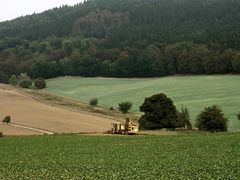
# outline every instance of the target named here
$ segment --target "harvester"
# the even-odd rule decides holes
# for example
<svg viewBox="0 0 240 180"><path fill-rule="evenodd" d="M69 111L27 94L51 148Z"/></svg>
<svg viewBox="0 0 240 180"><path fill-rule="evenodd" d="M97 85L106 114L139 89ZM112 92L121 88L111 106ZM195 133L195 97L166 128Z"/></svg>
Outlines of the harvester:
<svg viewBox="0 0 240 180"><path fill-rule="evenodd" d="M122 134L126 135L131 134L136 134L138 131L138 125L132 123L129 118L126 118L126 121L121 123L115 123L111 124L113 125L111 133L114 134Z"/></svg>

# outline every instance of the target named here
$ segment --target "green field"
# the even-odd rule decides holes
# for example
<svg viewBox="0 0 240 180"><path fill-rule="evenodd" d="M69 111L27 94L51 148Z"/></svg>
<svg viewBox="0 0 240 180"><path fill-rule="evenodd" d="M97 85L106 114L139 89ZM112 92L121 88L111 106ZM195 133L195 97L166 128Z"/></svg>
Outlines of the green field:
<svg viewBox="0 0 240 180"><path fill-rule="evenodd" d="M68 97L88 103L91 98L98 98L100 105L108 107L112 106L117 107L118 103L124 101L132 101L134 105L132 110L138 112L139 107L143 102L145 97L147 97L157 93L164 93L174 100L173 101L179 110L182 104L189 109L191 116L193 122L197 114L206 106L214 104L220 105L230 120L229 129L231 131L240 131L240 123L236 118L235 113L240 112L240 76L221 75L217 76L192 76L176 77L154 78L135 79L93 78L69 77L63 77L47 80L47 87L46 91Z"/></svg>
<svg viewBox="0 0 240 180"><path fill-rule="evenodd" d="M7 137L0 139L0 179L240 179L240 163L239 159L240 155L240 134L230 134L196 134L165 136L91 136L69 135L38 136L28 137Z"/></svg>

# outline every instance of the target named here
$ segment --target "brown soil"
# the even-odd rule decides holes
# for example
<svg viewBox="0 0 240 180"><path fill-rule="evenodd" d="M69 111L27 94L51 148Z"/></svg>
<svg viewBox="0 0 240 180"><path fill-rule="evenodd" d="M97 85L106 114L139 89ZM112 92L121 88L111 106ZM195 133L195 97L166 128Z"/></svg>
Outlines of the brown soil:
<svg viewBox="0 0 240 180"><path fill-rule="evenodd" d="M10 86L0 84L0 101L1 99L0 108L0 118L10 115L13 123L21 125L35 128L45 130L56 133L73 133L84 132L88 133L93 132L103 132L109 130L111 127L111 125L114 121L104 117L99 117L95 115L80 113L48 105L40 102L34 99L34 97L29 96L17 89ZM7 130L2 130L3 132Z"/></svg>

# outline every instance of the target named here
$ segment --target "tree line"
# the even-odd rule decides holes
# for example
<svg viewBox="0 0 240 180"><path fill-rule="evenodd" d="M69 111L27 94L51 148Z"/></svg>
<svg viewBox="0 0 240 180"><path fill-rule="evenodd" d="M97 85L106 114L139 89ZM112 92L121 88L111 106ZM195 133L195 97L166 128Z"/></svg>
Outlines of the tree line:
<svg viewBox="0 0 240 180"><path fill-rule="evenodd" d="M142 47L104 48L104 45L98 39L87 39L75 38L66 40L57 38L53 38L47 41L35 41L24 47L23 43L16 48L6 49L0 52L0 77L1 83L8 79L10 75L25 72L34 78L40 77L49 78L68 75L77 76L85 76L92 77L96 76L117 77L145 77L162 76L178 74L219 74L240 73L240 51L231 49L224 49L220 46L216 44L202 45L204 44L194 44L190 42L184 42L172 44L165 44L155 43Z"/></svg>

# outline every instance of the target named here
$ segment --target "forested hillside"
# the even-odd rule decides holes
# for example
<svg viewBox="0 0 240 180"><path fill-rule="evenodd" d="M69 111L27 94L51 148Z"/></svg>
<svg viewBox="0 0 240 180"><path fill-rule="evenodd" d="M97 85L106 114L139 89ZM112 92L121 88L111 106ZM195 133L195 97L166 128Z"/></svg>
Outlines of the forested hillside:
<svg viewBox="0 0 240 180"><path fill-rule="evenodd" d="M46 11L40 14L35 14L0 23L0 82L4 82L12 74L18 74L25 71L33 77L42 77L47 78L65 75L98 76L133 77L162 76L176 74L213 74L240 73L240 0L234 0L122 0L90 0L72 7L65 6Z"/></svg>

